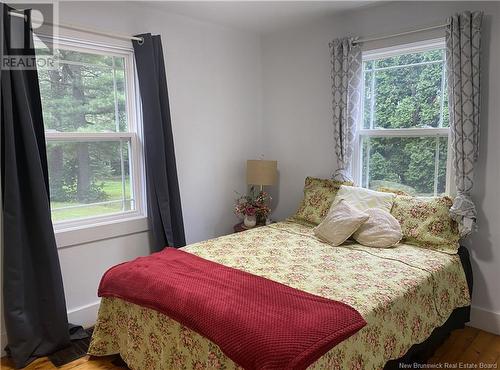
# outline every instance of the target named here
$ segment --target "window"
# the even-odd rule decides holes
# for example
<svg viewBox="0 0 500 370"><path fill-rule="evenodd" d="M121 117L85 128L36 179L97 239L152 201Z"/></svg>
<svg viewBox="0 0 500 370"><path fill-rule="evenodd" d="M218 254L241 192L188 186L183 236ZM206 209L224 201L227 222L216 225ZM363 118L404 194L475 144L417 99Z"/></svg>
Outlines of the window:
<svg viewBox="0 0 500 370"><path fill-rule="evenodd" d="M363 54L363 81L362 118L358 130L359 136L354 168L356 180L364 187L375 189L384 186L403 190L411 194L426 195L435 195L449 192L448 186L450 173L449 156L449 121L446 82L444 41L440 40L423 44L415 44L389 49L368 52Z"/></svg>
<svg viewBox="0 0 500 370"><path fill-rule="evenodd" d="M56 228L60 227L91 224L101 221L142 215L142 168L140 138L135 111L134 68L132 51L109 47L99 47L74 41L58 42L55 53L58 64L56 69L42 69L38 70L47 146L52 219ZM36 53L44 53L43 48Z"/></svg>

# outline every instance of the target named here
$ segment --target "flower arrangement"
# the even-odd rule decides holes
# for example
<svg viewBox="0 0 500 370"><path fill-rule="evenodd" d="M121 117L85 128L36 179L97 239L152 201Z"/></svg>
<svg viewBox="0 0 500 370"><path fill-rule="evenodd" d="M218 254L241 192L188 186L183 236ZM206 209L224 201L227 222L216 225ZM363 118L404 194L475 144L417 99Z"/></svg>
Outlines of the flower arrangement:
<svg viewBox="0 0 500 370"><path fill-rule="evenodd" d="M236 199L234 207L234 213L238 216L242 218L246 216L256 216L258 224L264 223L271 212L270 203L272 199L268 192L261 191L256 195L253 186L248 195L241 195Z"/></svg>

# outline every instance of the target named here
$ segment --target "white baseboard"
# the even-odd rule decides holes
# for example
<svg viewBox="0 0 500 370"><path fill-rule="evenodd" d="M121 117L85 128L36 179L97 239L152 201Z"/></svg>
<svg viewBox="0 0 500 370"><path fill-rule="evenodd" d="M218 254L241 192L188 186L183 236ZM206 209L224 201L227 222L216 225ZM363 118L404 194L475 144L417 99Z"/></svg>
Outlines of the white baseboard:
<svg viewBox="0 0 500 370"><path fill-rule="evenodd" d="M85 305L68 310L68 320L69 322L77 325L81 325L85 328L91 327L95 324L97 317L99 307L100 303L100 299L98 301Z"/></svg>
<svg viewBox="0 0 500 370"><path fill-rule="evenodd" d="M471 309L471 321L466 325L476 328L498 335L500 335L500 313L496 312L489 311L478 307L472 306Z"/></svg>

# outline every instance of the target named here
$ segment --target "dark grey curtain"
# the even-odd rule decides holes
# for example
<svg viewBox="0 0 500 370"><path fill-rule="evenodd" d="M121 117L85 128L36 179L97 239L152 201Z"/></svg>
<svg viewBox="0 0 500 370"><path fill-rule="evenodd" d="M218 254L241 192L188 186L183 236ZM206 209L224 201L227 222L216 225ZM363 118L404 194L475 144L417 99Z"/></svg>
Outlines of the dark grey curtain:
<svg viewBox="0 0 500 370"><path fill-rule="evenodd" d="M69 344L69 335L66 308L59 262L50 214L49 193L46 153L40 94L36 69L12 70L1 68L1 174L4 242L3 261L3 297L5 321L8 339L8 348L16 367L23 367L35 358L49 354ZM33 57L30 11L25 11L26 19L9 16L10 7L0 3L2 55L23 55L25 59Z"/></svg>
<svg viewBox="0 0 500 370"><path fill-rule="evenodd" d="M161 39L159 35L142 34L143 42L133 41L142 103L144 134L145 158L147 188L148 216L153 238L152 250L157 251L162 249L166 246L180 247L185 245L185 238L180 196L177 173L169 104L166 76Z"/></svg>

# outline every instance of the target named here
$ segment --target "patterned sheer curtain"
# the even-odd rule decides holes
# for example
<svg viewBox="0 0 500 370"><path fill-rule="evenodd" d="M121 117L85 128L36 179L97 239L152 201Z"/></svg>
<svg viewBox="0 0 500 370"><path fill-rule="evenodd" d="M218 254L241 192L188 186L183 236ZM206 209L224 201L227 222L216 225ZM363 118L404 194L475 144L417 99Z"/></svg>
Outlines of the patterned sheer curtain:
<svg viewBox="0 0 500 370"><path fill-rule="evenodd" d="M355 39L351 38L334 39L330 44L332 90L333 98L332 102L333 114L334 136L334 144L337 161L337 168L333 175L334 179L340 181L352 181L351 166L352 155L354 148L355 135L358 119L360 114L361 94L362 70L362 58L360 46L354 43Z"/></svg>
<svg viewBox="0 0 500 370"><path fill-rule="evenodd" d="M455 179L457 194L450 212L452 218L458 222L461 235L466 236L472 231L476 216L476 209L471 197L471 192L473 185L474 166L478 156L479 136L480 90L480 48L482 12L463 12L449 18L446 33L446 50L450 121Z"/></svg>

